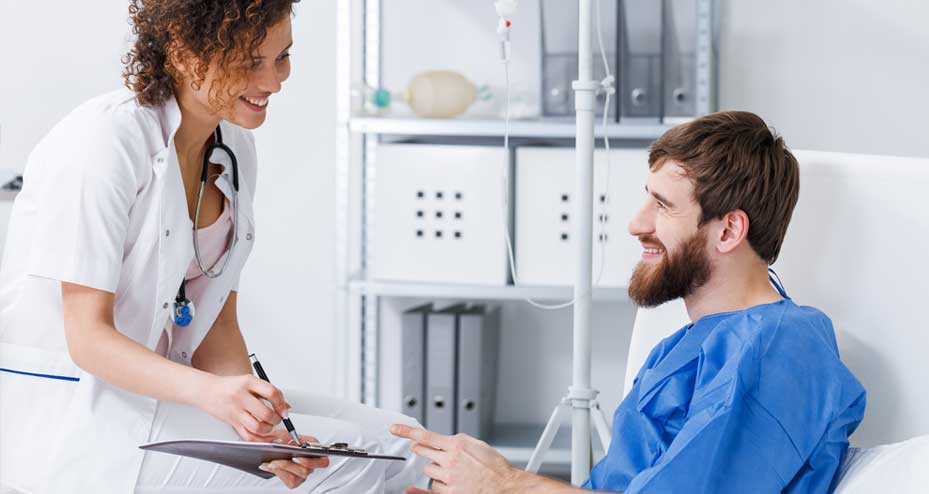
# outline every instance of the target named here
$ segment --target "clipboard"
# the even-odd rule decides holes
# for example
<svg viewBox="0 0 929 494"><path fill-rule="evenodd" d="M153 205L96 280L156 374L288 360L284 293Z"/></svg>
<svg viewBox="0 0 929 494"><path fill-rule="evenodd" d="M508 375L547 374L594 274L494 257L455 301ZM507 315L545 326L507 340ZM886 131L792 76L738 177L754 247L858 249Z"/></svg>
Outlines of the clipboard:
<svg viewBox="0 0 929 494"><path fill-rule="evenodd" d="M372 460L406 461L405 457L371 454L362 449L352 448L343 442L330 445L316 444L306 444L299 446L271 443L263 443L232 441L202 440L172 440L151 443L138 446L143 450L160 452L204 460L240 470L265 479L273 478L275 474L259 470L258 466L268 461L298 457L312 457L335 456Z"/></svg>

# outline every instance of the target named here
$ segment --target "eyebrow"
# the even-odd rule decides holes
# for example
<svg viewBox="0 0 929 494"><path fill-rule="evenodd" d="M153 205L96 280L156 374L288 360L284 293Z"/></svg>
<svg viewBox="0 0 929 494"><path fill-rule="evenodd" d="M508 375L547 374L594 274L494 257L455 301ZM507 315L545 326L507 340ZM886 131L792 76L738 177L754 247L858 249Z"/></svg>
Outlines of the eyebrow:
<svg viewBox="0 0 929 494"><path fill-rule="evenodd" d="M283 53L290 49L293 45L293 41L292 41L280 52ZM257 56L252 58L254 59L252 60L261 60L265 58L267 58L263 56Z"/></svg>
<svg viewBox="0 0 929 494"><path fill-rule="evenodd" d="M645 187L645 191L670 208L675 208L674 204L659 193L649 190L647 184Z"/></svg>

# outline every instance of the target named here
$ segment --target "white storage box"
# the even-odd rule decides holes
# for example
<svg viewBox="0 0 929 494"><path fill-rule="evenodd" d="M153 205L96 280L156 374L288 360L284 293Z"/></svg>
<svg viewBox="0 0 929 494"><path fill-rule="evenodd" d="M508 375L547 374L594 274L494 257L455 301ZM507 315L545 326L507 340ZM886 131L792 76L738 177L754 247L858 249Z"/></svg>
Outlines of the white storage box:
<svg viewBox="0 0 929 494"><path fill-rule="evenodd" d="M509 215L503 211L503 172L509 165L502 147L457 146L402 144L385 144L377 147L374 159L376 169L374 202L373 248L370 268L373 278L380 280L501 285L508 283L508 272L504 234L505 223Z"/></svg>
<svg viewBox="0 0 929 494"><path fill-rule="evenodd" d="M517 282L522 285L572 285L575 280L575 230L573 218L575 214L575 150L571 148L519 148L516 155L516 197L515 201L516 261ZM641 247L636 238L628 234L628 222L644 203L646 196L644 189L648 175L648 153L646 149L613 149L610 156L611 170L608 188L606 184L606 151L599 149L595 151L594 183L593 278L595 285L600 272L602 256L605 252L605 263L599 286L627 286L634 267L641 257ZM600 215L606 215L602 229L599 223Z"/></svg>

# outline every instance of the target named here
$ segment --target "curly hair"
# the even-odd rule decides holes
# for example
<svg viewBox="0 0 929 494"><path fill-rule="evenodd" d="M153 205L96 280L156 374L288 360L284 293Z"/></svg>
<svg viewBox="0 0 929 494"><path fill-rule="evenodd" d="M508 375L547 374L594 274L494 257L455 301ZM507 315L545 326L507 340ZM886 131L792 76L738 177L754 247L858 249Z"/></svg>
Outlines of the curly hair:
<svg viewBox="0 0 929 494"><path fill-rule="evenodd" d="M208 92L209 103L214 110L224 108L229 102L228 98L234 96L235 86L243 80L267 34L269 28L293 13L293 4L300 0L131 0L128 8L135 38L134 45L123 58L125 85L134 92L142 105L150 107L159 106L174 95L177 84L186 83L197 91L202 85L212 62L217 62L217 79ZM192 75L188 81L175 66L176 61L183 61Z"/></svg>

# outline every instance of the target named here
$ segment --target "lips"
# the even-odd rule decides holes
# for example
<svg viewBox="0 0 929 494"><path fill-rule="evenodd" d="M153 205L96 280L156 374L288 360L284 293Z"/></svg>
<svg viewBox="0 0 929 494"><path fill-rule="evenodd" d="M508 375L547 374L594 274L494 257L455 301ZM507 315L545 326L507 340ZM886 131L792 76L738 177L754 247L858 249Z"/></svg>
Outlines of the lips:
<svg viewBox="0 0 929 494"><path fill-rule="evenodd" d="M255 111L263 111L268 104L269 99L266 97L255 97L241 96L240 99L244 103L251 109Z"/></svg>
<svg viewBox="0 0 929 494"><path fill-rule="evenodd" d="M640 237L639 240L642 246L643 250L643 255L648 257L661 255L665 253L666 251L665 247L656 238L652 237Z"/></svg>

